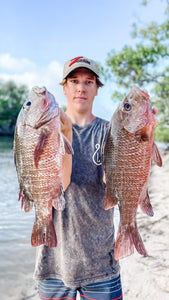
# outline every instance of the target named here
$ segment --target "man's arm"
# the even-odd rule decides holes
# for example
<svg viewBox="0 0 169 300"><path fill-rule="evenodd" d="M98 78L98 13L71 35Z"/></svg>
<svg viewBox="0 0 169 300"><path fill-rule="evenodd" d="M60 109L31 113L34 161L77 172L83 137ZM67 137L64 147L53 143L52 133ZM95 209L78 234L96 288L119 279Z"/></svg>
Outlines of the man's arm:
<svg viewBox="0 0 169 300"><path fill-rule="evenodd" d="M71 174L72 170L72 155L67 153L65 153L64 157L63 155L62 166L62 177L63 187L65 191L66 189L70 183ZM61 108L60 110L61 130L62 134L68 139L71 145L72 145L72 123L70 119Z"/></svg>

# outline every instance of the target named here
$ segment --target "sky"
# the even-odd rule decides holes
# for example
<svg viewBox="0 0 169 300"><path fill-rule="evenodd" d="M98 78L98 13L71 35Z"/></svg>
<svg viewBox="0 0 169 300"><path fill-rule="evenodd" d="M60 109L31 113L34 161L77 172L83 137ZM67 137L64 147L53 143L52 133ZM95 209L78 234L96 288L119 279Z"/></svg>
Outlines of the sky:
<svg viewBox="0 0 169 300"><path fill-rule="evenodd" d="M84 56L95 60L104 66L109 53L113 50L120 51L126 45L130 45L134 47L136 41L132 39L130 35L134 21L142 28L151 21L164 22L165 0L148 0L149 4L145 7L141 5L141 0L87 0L83 1L77 0L6 0L4 1L0 0L1 7L0 28L0 80L13 80L18 84L26 84L30 89L34 86L45 86L55 96L56 100L61 106L66 104L66 99L59 84L62 79L63 66L66 61L77 56ZM93 110L94 114L102 118L110 119L117 105L111 99L111 95L116 87L113 82L106 82L103 88L99 89L98 95L95 100Z"/></svg>

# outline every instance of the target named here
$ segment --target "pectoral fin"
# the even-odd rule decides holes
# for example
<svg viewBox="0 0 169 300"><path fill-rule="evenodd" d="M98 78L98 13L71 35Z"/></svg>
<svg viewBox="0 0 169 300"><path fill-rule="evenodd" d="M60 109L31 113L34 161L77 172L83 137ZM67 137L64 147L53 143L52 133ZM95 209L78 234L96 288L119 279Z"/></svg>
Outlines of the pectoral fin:
<svg viewBox="0 0 169 300"><path fill-rule="evenodd" d="M34 162L37 169L38 167L39 161L43 152L49 136L50 135L50 131L49 130L45 128L46 129L43 129L41 133L37 144L35 148L34 155Z"/></svg>

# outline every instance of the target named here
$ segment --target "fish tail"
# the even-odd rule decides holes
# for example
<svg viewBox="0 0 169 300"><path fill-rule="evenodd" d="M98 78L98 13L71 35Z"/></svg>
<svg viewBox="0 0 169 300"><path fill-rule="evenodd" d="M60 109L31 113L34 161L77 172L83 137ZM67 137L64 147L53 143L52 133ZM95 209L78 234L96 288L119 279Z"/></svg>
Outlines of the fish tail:
<svg viewBox="0 0 169 300"><path fill-rule="evenodd" d="M118 260L125 257L130 255L134 253L134 246L139 253L146 256L148 254L147 253L140 235L138 231L137 225L136 221L131 224L122 225L121 223L118 231L117 238L115 246L115 259Z"/></svg>
<svg viewBox="0 0 169 300"><path fill-rule="evenodd" d="M54 225L52 220L50 220L48 224L40 226L38 221L36 219L33 228L31 239L31 243L33 247L35 247L43 244L49 247L56 247L57 243L56 233L55 230Z"/></svg>

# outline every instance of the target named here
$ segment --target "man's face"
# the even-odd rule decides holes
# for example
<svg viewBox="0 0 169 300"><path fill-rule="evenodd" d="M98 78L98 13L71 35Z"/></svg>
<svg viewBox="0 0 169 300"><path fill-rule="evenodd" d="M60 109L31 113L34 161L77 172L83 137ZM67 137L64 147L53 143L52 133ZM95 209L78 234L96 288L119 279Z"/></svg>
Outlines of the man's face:
<svg viewBox="0 0 169 300"><path fill-rule="evenodd" d="M73 73L72 77L68 78L66 83L63 88L63 91L67 98L67 103L68 107L79 113L87 113L92 111L92 107L94 99L97 94L98 86L97 88L96 79L92 72L85 68L80 68L82 69L76 69L78 70Z"/></svg>

